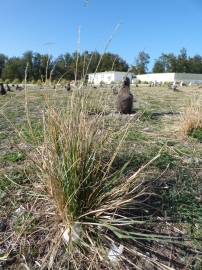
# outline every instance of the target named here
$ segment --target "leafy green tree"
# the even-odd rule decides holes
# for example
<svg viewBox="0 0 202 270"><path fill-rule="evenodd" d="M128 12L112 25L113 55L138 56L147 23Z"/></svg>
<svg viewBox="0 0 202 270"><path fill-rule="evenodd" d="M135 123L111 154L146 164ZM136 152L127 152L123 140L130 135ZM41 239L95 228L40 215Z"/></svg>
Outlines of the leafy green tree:
<svg viewBox="0 0 202 270"><path fill-rule="evenodd" d="M164 73L165 71L165 67L161 60L156 60L153 67L152 72L155 73Z"/></svg>
<svg viewBox="0 0 202 270"><path fill-rule="evenodd" d="M177 63L178 61L175 55L171 53L167 54L165 54L163 53L155 62L153 69L153 72L157 73L166 72L177 72L178 63Z"/></svg>
<svg viewBox="0 0 202 270"><path fill-rule="evenodd" d="M33 54L33 58L32 63L33 61L32 73L33 79L36 80L36 81L41 79L41 54L37 53L35 53Z"/></svg>
<svg viewBox="0 0 202 270"><path fill-rule="evenodd" d="M188 63L190 70L191 73L197 73L202 74L202 56L198 55L195 55L195 56L191 58L191 57L189 58Z"/></svg>
<svg viewBox="0 0 202 270"><path fill-rule="evenodd" d="M180 54L178 55L177 62L177 72L182 73L190 72L190 70L187 56L187 52L185 48L183 48L180 50Z"/></svg>
<svg viewBox="0 0 202 270"><path fill-rule="evenodd" d="M34 56L32 51L28 51L24 53L21 60L24 66L27 66L28 64L28 69L27 80L30 81L34 79L33 68L33 60Z"/></svg>
<svg viewBox="0 0 202 270"><path fill-rule="evenodd" d="M57 80L65 79L68 80L73 80L74 78L74 68L72 64L73 60L70 54L66 53L68 54L62 55L60 55L54 62L53 60L52 68L50 72L52 75L52 79Z"/></svg>
<svg viewBox="0 0 202 270"><path fill-rule="evenodd" d="M19 79L21 82L24 78L25 65L24 64L19 57L13 57L9 59L8 60L3 70L2 75L3 80L8 79L11 81L13 81L15 79Z"/></svg>
<svg viewBox="0 0 202 270"><path fill-rule="evenodd" d="M143 74L147 73L148 69L148 66L150 58L149 54L143 51L140 51L136 59L135 67L134 65L132 68L132 72L136 73L137 74Z"/></svg>
<svg viewBox="0 0 202 270"><path fill-rule="evenodd" d="M45 81L49 79L50 75L50 72L53 66L52 58L53 57L47 54L42 54L40 58L40 76L39 80L40 79L45 82Z"/></svg>
<svg viewBox="0 0 202 270"><path fill-rule="evenodd" d="M109 71L113 70L118 71L127 71L129 66L128 65L119 55L110 53L105 53L102 58L102 60L99 71Z"/></svg>
<svg viewBox="0 0 202 270"><path fill-rule="evenodd" d="M202 56L198 55L192 56L194 57L189 57L187 56L187 52L185 48L182 48L178 56L176 56L172 53L165 54L163 53L155 62L153 68L153 73L170 72L189 73L197 73L202 74Z"/></svg>
<svg viewBox="0 0 202 270"><path fill-rule="evenodd" d="M0 54L0 78L1 78L3 70L5 66L8 59L8 57L3 54Z"/></svg>

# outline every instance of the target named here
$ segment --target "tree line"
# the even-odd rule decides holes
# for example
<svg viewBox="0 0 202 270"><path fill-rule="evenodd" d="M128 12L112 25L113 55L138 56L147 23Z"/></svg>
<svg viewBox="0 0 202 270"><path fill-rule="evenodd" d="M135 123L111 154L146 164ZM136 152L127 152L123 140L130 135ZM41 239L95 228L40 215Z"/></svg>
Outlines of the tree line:
<svg viewBox="0 0 202 270"><path fill-rule="evenodd" d="M44 82L47 80L58 80L62 79L69 80L80 79L85 77L89 73L99 72L112 70L121 71L128 71L129 67L128 63L117 54L114 54L109 52L102 54L96 51L92 52L85 51L81 55L76 52L71 54L67 53L61 55L56 58L47 54L42 54L35 52L27 51L20 57L8 57L4 54L0 54L0 80L7 80L11 82L15 80L23 81L25 77L25 68L27 71L27 81L39 81ZM188 56L185 48L182 48L178 55L171 53L162 53L155 61L152 70L155 73L175 72L186 73L202 73L202 56L198 55ZM150 62L150 58L149 54L142 50L137 56L134 65L130 66L130 71L136 74L143 74L148 72L148 65Z"/></svg>
<svg viewBox="0 0 202 270"><path fill-rule="evenodd" d="M197 54L192 57L187 55L187 52L185 48L182 48L179 53L180 54L176 55L172 53L162 53L159 58L155 60L152 70L153 73L164 73L168 72L187 73L195 73L202 74L202 56ZM141 51L138 55L136 59L135 64L132 68L132 72L136 74L144 74L148 72L148 65L150 61L150 57L148 53Z"/></svg>
<svg viewBox="0 0 202 270"><path fill-rule="evenodd" d="M172 72L185 73L197 73L201 74L202 72L202 56L198 55L194 55L193 57L188 56L185 48L182 48L177 56L172 53L167 54L163 54L156 60L153 68L153 72L156 73Z"/></svg>
<svg viewBox="0 0 202 270"><path fill-rule="evenodd" d="M98 51L90 52L86 51L81 54L73 53L72 54L68 53L61 55L55 58L47 54L43 54L37 53L31 51L27 51L20 57L8 57L3 54L0 54L0 79L5 80L13 81L17 79L21 82L25 77L25 70L27 66L27 81L40 81L44 82L47 80L58 80L62 79L71 80L84 78L88 73L94 73L96 69L98 72L106 71L110 70L127 71L129 67L126 61L123 60L119 55L110 53L104 53L102 56Z"/></svg>

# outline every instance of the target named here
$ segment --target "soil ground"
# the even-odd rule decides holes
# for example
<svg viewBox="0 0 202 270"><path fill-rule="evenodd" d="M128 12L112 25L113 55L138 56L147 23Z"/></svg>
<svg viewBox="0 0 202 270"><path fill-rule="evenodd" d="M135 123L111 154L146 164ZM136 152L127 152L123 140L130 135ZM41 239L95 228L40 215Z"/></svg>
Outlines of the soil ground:
<svg viewBox="0 0 202 270"><path fill-rule="evenodd" d="M109 88L93 89L92 100L99 101L96 106L91 109L92 115L104 111L103 117L105 117L110 129L119 130L126 122L130 120L130 128L124 145L121 164L130 157L131 161L129 171L135 171L150 160L161 150L161 156L141 175L153 184L153 191L160 196L160 201L151 201L151 205L155 210L160 219L159 225L154 232L159 233L175 234L186 240L186 248L181 252L174 244L171 248L163 245L152 244L150 252L155 250L157 257L162 256L161 260L174 269L202 269L202 263L201 249L202 229L202 142L196 138L188 137L182 137L179 131L181 124L181 114L194 96L202 100L202 90L198 86L182 87L176 93L166 87L150 87L138 85L140 87L132 87L131 91L136 98L134 105L134 113L130 115L119 115L116 111L115 103L116 97ZM49 201L44 209L40 209L43 194L40 193L41 185L31 163L32 152L35 147L35 142L28 131L27 115L29 117L35 137L40 139L42 126L42 113L45 108L44 95L48 95L51 100L56 102L58 106L66 106L66 101L71 94L66 92L62 88L56 91L48 88L42 90L35 86L27 88L28 112L25 108L25 91L10 93L0 97L0 201L0 269L16 269L20 263L26 263L32 269L40 269L40 258L45 256L51 241L46 239L46 230L51 230L51 217L47 217L46 223L49 227L45 228L43 223ZM138 266L142 269L153 269L149 266L144 265L140 262ZM40 241L36 237L38 231L41 231ZM19 134L23 134L25 141L20 139ZM41 240L41 247L36 246ZM169 262L163 257L170 258ZM39 213L43 216L41 220Z"/></svg>

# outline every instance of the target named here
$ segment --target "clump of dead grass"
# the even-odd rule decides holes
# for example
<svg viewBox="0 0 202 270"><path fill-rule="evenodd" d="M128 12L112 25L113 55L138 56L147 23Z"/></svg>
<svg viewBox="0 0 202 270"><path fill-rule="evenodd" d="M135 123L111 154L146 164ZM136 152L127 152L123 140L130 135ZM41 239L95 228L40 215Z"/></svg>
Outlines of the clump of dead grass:
<svg viewBox="0 0 202 270"><path fill-rule="evenodd" d="M184 137L190 135L194 130L202 127L202 113L201 100L196 97L191 100L190 100L188 105L185 108L180 117L180 134Z"/></svg>

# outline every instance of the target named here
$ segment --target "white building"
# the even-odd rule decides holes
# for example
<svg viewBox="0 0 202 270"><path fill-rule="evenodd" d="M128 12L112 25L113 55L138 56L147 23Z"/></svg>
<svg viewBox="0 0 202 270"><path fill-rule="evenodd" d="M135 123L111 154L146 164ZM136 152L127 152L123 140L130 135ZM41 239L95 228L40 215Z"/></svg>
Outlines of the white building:
<svg viewBox="0 0 202 270"><path fill-rule="evenodd" d="M125 76L129 77L130 81L132 81L133 74L131 73L124 72L112 71L108 71L104 72L94 73L88 74L88 82L93 84L98 85L102 82L106 84L109 84L113 82L119 82L123 80Z"/></svg>
<svg viewBox="0 0 202 270"><path fill-rule="evenodd" d="M197 83L202 83L202 74L183 73L153 73L149 74L137 75L134 77L136 77L135 80L139 80L145 82L174 82Z"/></svg>

